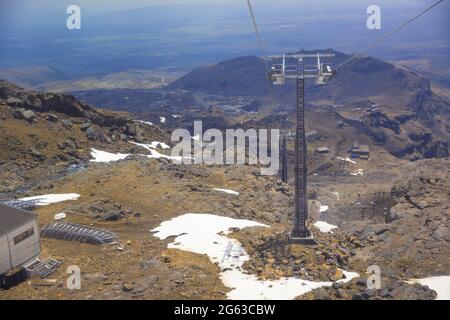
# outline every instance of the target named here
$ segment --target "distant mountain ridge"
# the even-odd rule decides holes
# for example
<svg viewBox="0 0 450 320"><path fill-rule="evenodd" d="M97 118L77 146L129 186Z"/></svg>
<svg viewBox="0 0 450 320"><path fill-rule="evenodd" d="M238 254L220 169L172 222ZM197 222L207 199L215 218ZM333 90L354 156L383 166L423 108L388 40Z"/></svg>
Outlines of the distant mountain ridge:
<svg viewBox="0 0 450 320"><path fill-rule="evenodd" d="M185 75L171 84L170 88L178 89L201 92L210 94L233 95L248 95L257 96L266 95L269 89L267 80L265 76L266 72L264 60L255 56L245 56L225 61L214 65L209 65L198 68Z"/></svg>
<svg viewBox="0 0 450 320"><path fill-rule="evenodd" d="M349 63L338 69L337 75L326 86L317 86L307 81L305 97L308 105L334 106L336 112L349 121L362 133L368 136L376 143L384 146L388 151L397 156L413 160L423 157L448 157L448 144L450 137L450 100L433 92L429 80L405 68L399 68L387 62L371 57L364 57ZM253 56L246 56L199 68L187 74L171 84L170 88L217 95L241 95L254 96L267 101L266 105L274 105L266 109L269 115L277 111L278 106L295 105L295 86L287 84L286 86L271 86L267 80L264 59ZM319 51L325 53L334 53L335 57L326 61L336 66L349 59L350 55L328 49ZM300 51L302 53L314 53L318 51ZM344 109L335 107L340 104Z"/></svg>
<svg viewBox="0 0 450 320"><path fill-rule="evenodd" d="M0 79L4 79L12 82L23 87L30 88L39 85L43 83L66 80L66 76L59 70L54 68L44 67L32 67L28 68L24 67L25 68L12 68L0 69Z"/></svg>
<svg viewBox="0 0 450 320"><path fill-rule="evenodd" d="M388 96L394 96L400 94L413 93L422 88L429 86L429 81L413 72L402 68L398 68L387 62L371 57L365 57L355 61L351 62L340 69L332 82L324 87L309 86L307 92L310 98L315 96L317 92L322 91L321 97L332 99L337 102L347 101L349 96L353 101L356 97L363 99L368 97L381 95ZM196 69L172 83L171 88L195 91L210 94L233 95L245 95L263 97L272 94L278 97L283 96L288 92L293 90L293 86L289 89L277 87L270 88L266 76L266 71L264 59L254 56L245 56ZM334 53L336 57L325 60L336 66L351 56L331 49L324 50L310 51L303 50L299 53Z"/></svg>

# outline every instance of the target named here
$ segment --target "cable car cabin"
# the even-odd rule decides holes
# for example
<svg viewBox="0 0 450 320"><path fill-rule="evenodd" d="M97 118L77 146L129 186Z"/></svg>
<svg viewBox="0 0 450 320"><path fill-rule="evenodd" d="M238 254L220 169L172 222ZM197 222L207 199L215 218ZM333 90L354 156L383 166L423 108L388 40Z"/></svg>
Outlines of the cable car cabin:
<svg viewBox="0 0 450 320"><path fill-rule="evenodd" d="M325 64L320 62L320 58L318 58L318 75L315 81L316 85L324 85L331 80L331 78L335 75L335 71L332 68L331 64Z"/></svg>
<svg viewBox="0 0 450 320"><path fill-rule="evenodd" d="M283 85L285 84L284 65L284 60L282 65L278 64L273 64L268 74L268 78L273 84L274 85Z"/></svg>
<svg viewBox="0 0 450 320"><path fill-rule="evenodd" d="M39 232L37 224L37 216L30 212L20 209L0 204L0 276L15 268L20 267L33 260L40 254L40 247Z"/></svg>
<svg viewBox="0 0 450 320"><path fill-rule="evenodd" d="M277 86L283 85L285 84L285 80L283 75L272 72L269 72L268 76L269 80L270 81L274 84L272 85L279 85Z"/></svg>

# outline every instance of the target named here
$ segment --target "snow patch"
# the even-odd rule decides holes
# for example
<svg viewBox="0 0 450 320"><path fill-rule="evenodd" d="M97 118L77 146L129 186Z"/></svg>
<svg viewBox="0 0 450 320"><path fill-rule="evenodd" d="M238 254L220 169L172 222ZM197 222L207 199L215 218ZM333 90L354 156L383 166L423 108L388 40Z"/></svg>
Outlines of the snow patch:
<svg viewBox="0 0 450 320"><path fill-rule="evenodd" d="M91 148L91 155L94 159L89 160L92 162L102 163L106 163L118 161L126 158L131 155L130 154L112 153L104 151L96 150L98 149Z"/></svg>
<svg viewBox="0 0 450 320"><path fill-rule="evenodd" d="M21 201L36 201L35 205L40 206L46 206L55 203L64 202L62 201L77 200L80 196L81 195L74 193L70 193L68 194L50 194L38 196L27 197L19 199Z"/></svg>
<svg viewBox="0 0 450 320"><path fill-rule="evenodd" d="M351 176L356 176L358 175L363 176L363 169L357 169L357 170L349 174L353 175Z"/></svg>
<svg viewBox="0 0 450 320"><path fill-rule="evenodd" d="M142 155L140 156L146 157L150 159L157 159L164 158L170 160L181 162L182 162L183 159L192 159L191 157L171 156L165 155L160 153L153 149L155 148L154 143L150 144L137 143L131 141L129 142L133 144L141 147L149 151L151 153L147 155L140 154Z"/></svg>
<svg viewBox="0 0 450 320"><path fill-rule="evenodd" d="M148 146L151 148L156 148L161 147L163 149L169 149L170 147L170 146L162 142L154 141Z"/></svg>
<svg viewBox="0 0 450 320"><path fill-rule="evenodd" d="M172 156L165 155L160 153L155 150L150 149L150 155L140 155L151 159L161 159L161 158L174 161L181 162L184 160L182 159L193 159L190 157Z"/></svg>
<svg viewBox="0 0 450 320"><path fill-rule="evenodd" d="M321 205L319 209L319 212L322 213L328 211L329 207L325 205Z"/></svg>
<svg viewBox="0 0 450 320"><path fill-rule="evenodd" d="M355 164L357 164L357 162L353 160L348 157L344 158L340 157L337 157L338 160L349 162Z"/></svg>
<svg viewBox="0 0 450 320"><path fill-rule="evenodd" d="M162 116L160 116L160 122L164 124L166 122L166 118Z"/></svg>
<svg viewBox="0 0 450 320"><path fill-rule="evenodd" d="M329 224L329 223L322 221L318 221L313 224L313 225L319 229L321 231L319 232L328 233L332 232L332 230L338 228L337 226Z"/></svg>
<svg viewBox="0 0 450 320"><path fill-rule="evenodd" d="M230 228L261 227L268 227L260 223L248 220L234 219L211 214L188 213L164 222L150 232L155 232L154 236L162 240L172 236L176 236L173 242L168 245L169 248L174 248L199 254L207 254L212 263L217 263L221 270L220 277L224 285L232 290L227 294L229 299L258 300L268 299L273 300L289 300L320 287L331 286L333 282L319 282L303 280L298 278L284 278L277 280L261 281L255 275L247 274L242 271L242 265L250 259L246 252L237 240L228 238L226 235L230 233ZM359 274L344 271L346 278L344 282L349 281Z"/></svg>
<svg viewBox="0 0 450 320"><path fill-rule="evenodd" d="M213 188L213 190L220 192L222 192L235 195L239 195L239 192L238 192L228 189Z"/></svg>
<svg viewBox="0 0 450 320"><path fill-rule="evenodd" d="M436 291L437 295L436 300L450 300L450 276L435 276L437 277L432 277L420 279L413 279L407 282L410 284L417 283L418 283L422 285L427 286L431 289L435 291Z"/></svg>
<svg viewBox="0 0 450 320"><path fill-rule="evenodd" d="M59 213L54 215L54 220L57 221L62 220L66 218L66 214L63 212Z"/></svg>
<svg viewBox="0 0 450 320"><path fill-rule="evenodd" d="M135 122L137 122L149 125L150 126L154 126L154 124L152 122L140 120L135 120Z"/></svg>

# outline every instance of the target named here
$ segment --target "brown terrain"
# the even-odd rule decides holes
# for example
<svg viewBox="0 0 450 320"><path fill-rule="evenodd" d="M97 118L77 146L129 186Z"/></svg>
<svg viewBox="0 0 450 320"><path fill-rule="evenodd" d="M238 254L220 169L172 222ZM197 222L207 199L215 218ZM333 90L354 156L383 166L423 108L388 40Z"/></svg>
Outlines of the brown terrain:
<svg viewBox="0 0 450 320"><path fill-rule="evenodd" d="M408 142L400 141L392 148L389 141L372 142L374 136L390 136L390 120L405 116L384 111L360 114L366 126L351 121L355 111L318 109L308 111L308 130L318 130L318 137L309 142L309 189L310 225L320 219L339 227L331 233L322 233L312 226L318 245L311 247L290 244L285 240L292 223L294 194L292 185L283 183L276 177L260 176L258 167L246 165L225 166L179 165L165 159L150 159L140 156L146 150L128 141L142 142L161 141L170 145L170 135L163 125L151 126L136 122L130 114L95 109L71 96L27 91L7 82L0 83L0 200L10 200L27 196L60 193L79 193L80 199L36 208L39 226L52 222L55 214L64 211L67 215L66 222L87 225L115 232L121 244L100 246L46 238L41 239L42 257L62 261L61 268L47 279L32 279L8 290L0 291L0 299L225 299L228 291L219 277L220 268L204 255L166 248L173 238L162 241L152 236L150 230L170 219L186 213L210 213L229 217L252 220L267 224L271 228L248 228L235 231L229 236L240 241L251 258L243 267L245 271L264 279L298 276L305 279L335 282L332 287L313 290L297 299L435 299L437 293L424 285L406 283L411 279L450 275L449 223L450 189L450 161L445 153L441 158L410 161L433 149L438 156L441 149L434 140L396 155L405 142L409 146L415 120L402 126L398 137L408 137ZM336 159L347 156L352 143L355 139L371 145L371 160L357 160L356 164ZM134 154L127 159L106 164L89 162L91 149ZM234 127L240 122L245 127L278 127L278 120L269 117L251 118L244 117L232 119ZM383 286L381 290L366 289L366 269L371 265L381 266ZM65 271L69 265L78 265L82 271L82 290L68 290L65 284L68 277ZM336 282L344 278L341 268L360 273L359 277L345 284ZM239 191L239 195L219 193L212 188L225 188ZM292 180L293 143L289 140L290 174ZM328 145L330 152L324 155L316 154L315 148ZM378 121L375 129L368 133L365 128ZM321 205L329 206L327 213L318 213ZM350 175L360 168L364 175ZM363 214L358 201L367 208ZM337 126L340 120L346 123L344 127ZM291 128L292 122L281 127ZM371 201L376 203L372 212Z"/></svg>

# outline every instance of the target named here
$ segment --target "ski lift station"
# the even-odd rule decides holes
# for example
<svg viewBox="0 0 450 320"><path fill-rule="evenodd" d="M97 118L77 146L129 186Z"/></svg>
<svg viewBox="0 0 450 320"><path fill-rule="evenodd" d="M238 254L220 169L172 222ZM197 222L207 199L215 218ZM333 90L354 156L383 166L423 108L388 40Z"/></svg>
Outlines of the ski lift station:
<svg viewBox="0 0 450 320"><path fill-rule="evenodd" d="M36 215L28 211L0 204L0 276L15 268L22 266L38 257L40 253L40 241Z"/></svg>

